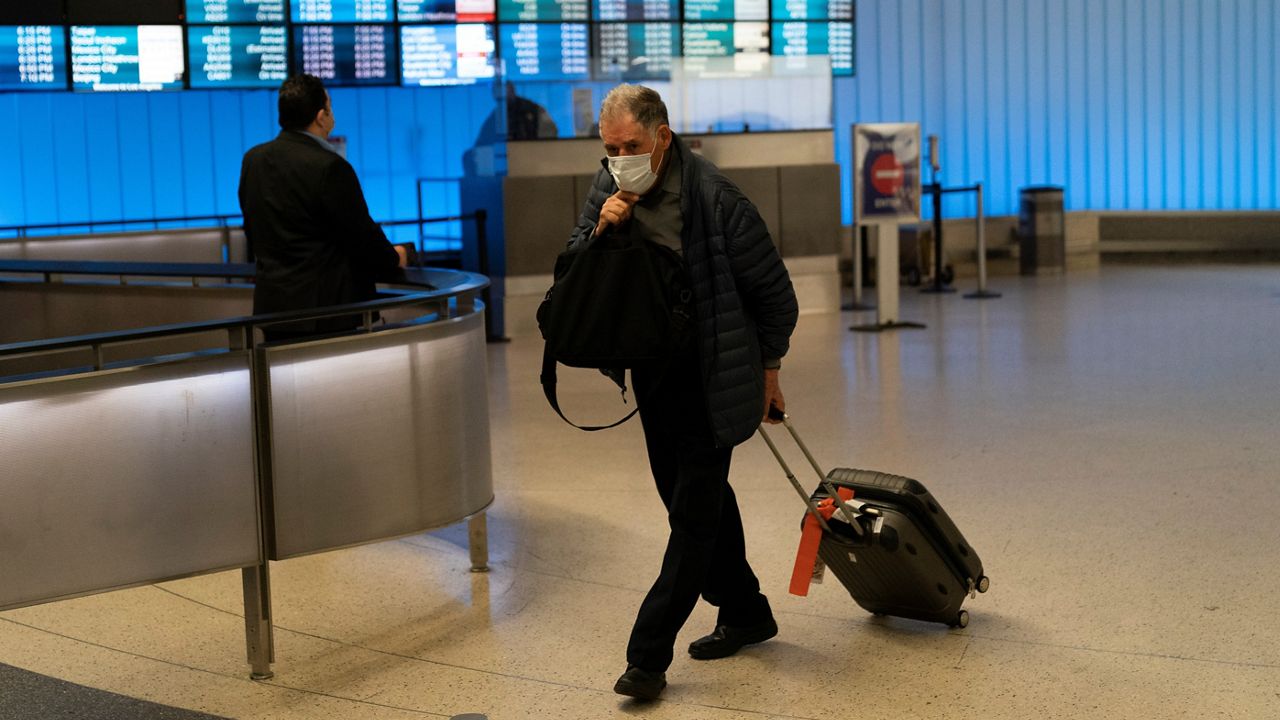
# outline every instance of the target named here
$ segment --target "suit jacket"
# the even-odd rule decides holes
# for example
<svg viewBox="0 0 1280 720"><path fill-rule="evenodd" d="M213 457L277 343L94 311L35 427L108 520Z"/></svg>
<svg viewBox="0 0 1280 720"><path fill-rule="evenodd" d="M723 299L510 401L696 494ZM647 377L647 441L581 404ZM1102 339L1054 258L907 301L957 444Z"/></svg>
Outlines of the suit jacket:
<svg viewBox="0 0 1280 720"><path fill-rule="evenodd" d="M356 173L347 161L300 131L282 131L275 139L248 150L242 162L239 197L247 240L256 260L254 314L318 308L367 300L376 297L375 281L391 281L399 277L398 256L386 236L370 216ZM289 324L285 332L325 332L356 327L359 316Z"/></svg>

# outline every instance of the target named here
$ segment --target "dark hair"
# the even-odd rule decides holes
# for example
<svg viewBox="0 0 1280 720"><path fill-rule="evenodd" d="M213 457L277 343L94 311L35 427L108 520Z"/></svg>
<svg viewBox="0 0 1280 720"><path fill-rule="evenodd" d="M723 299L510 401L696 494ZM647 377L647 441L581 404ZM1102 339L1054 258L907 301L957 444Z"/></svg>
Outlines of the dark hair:
<svg viewBox="0 0 1280 720"><path fill-rule="evenodd" d="M323 82L317 77L307 74L297 74L284 81L279 89L278 104L278 121L281 128L287 130L303 130L312 123L318 113L326 107L328 98Z"/></svg>

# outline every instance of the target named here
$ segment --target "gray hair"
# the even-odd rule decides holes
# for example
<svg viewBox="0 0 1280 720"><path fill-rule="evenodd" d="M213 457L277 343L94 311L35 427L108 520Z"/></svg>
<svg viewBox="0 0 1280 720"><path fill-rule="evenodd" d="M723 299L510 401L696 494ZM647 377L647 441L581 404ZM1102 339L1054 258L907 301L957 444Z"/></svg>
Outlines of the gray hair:
<svg viewBox="0 0 1280 720"><path fill-rule="evenodd" d="M650 88L638 85L620 84L612 89L603 100L600 111L600 118L619 118L630 114L645 130L653 130L664 124L669 124L667 109L659 94Z"/></svg>

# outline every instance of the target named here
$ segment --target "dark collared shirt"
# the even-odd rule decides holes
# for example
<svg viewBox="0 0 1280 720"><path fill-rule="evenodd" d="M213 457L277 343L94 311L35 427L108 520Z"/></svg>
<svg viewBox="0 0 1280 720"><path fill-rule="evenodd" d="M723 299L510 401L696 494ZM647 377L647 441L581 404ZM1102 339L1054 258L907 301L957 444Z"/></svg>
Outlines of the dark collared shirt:
<svg viewBox="0 0 1280 720"><path fill-rule="evenodd" d="M681 211L680 193L682 164L678 154L672 152L671 159L660 182L660 187L651 190L642 197L632 209L631 231L637 237L646 239L674 249L678 253L682 253L682 237L683 219Z"/></svg>

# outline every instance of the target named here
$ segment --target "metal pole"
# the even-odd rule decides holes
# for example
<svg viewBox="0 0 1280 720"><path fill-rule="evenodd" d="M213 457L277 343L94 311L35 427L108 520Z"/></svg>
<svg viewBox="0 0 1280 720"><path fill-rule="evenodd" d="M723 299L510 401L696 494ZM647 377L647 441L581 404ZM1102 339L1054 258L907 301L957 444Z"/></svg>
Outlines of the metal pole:
<svg viewBox="0 0 1280 720"><path fill-rule="evenodd" d="M468 519L468 536L471 567L471 572L476 573L488 572L488 565L487 516L483 511Z"/></svg>
<svg viewBox="0 0 1280 720"><path fill-rule="evenodd" d="M272 678L274 674L270 666L274 659L274 643L271 610L268 564L265 558L260 564L242 569L243 592L244 596L247 659L251 667L251 680L266 680Z"/></svg>
<svg viewBox="0 0 1280 720"><path fill-rule="evenodd" d="M490 273L487 237L487 211L482 208L475 210L474 216L476 225L476 232L479 269L480 274L490 278L491 282L482 292L482 299L485 306L485 317L486 337L489 342L506 342L510 339L503 336L494 328L495 317L491 300L492 277Z"/></svg>
<svg viewBox="0 0 1280 720"><path fill-rule="evenodd" d="M925 187L932 195L933 218L932 222L934 239L934 260L933 281L931 285L922 288L921 292L930 293L948 293L956 291L944 283L943 276L944 267L942 251L943 247L942 204L943 189L939 181Z"/></svg>
<svg viewBox="0 0 1280 720"><path fill-rule="evenodd" d="M864 286L863 282L864 266L864 256L868 232L867 225L854 225L852 235L852 253L853 295L851 303L841 309L857 311L874 309L875 305L863 302Z"/></svg>
<svg viewBox="0 0 1280 720"><path fill-rule="evenodd" d="M978 286L977 292L967 293L964 297L970 299L984 299L1001 297L1001 293L988 291L986 287L987 274L986 269L986 251L984 201L983 184L980 182L975 185L976 195L976 223Z"/></svg>

